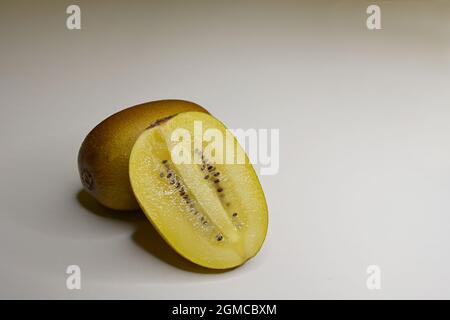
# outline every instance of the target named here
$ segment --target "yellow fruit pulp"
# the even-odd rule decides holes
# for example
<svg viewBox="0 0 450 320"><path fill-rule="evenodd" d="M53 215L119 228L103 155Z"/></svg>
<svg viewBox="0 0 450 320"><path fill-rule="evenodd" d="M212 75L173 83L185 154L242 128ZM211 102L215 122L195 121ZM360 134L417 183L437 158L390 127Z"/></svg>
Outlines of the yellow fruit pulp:
<svg viewBox="0 0 450 320"><path fill-rule="evenodd" d="M134 145L130 156L129 171L132 188L140 206L152 223L167 242L180 254L193 262L205 267L219 269L231 268L242 264L259 251L266 236L268 220L267 206L263 191L252 165L234 136L230 140L224 139L222 147L206 137L208 131L227 137L227 129L221 122L208 114L196 112L184 112L143 132ZM239 153L244 155L244 163L237 163ZM202 133L198 134L195 128L201 122ZM185 135L183 139L174 138L177 132ZM184 160L191 159L188 163L180 163L180 153ZM181 152L180 145L189 147ZM236 147L227 146L225 140Z"/></svg>

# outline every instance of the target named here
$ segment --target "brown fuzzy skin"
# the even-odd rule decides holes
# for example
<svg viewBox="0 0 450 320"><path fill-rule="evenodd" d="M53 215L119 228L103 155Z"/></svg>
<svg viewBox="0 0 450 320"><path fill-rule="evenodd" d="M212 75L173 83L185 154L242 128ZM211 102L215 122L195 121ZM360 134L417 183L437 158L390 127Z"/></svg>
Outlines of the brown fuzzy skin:
<svg viewBox="0 0 450 320"><path fill-rule="evenodd" d="M132 192L128 170L130 153L137 138L143 131L157 121L176 114L187 111L196 111L208 113L204 108L192 102L180 100L161 100L142 104L125 109L109 117L96 126L85 138L80 148L78 156L78 167L81 180L84 187L98 202L107 207L118 210L137 210L139 206Z"/></svg>

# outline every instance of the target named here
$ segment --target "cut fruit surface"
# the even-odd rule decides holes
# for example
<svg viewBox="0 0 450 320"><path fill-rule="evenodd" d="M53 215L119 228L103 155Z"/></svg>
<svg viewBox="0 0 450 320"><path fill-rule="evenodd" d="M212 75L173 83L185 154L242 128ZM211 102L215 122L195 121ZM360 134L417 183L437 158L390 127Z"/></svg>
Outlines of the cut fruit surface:
<svg viewBox="0 0 450 320"><path fill-rule="evenodd" d="M258 252L266 236L268 220L265 197L256 174L247 157L235 138L229 133L224 125L212 116L198 112L184 112L143 132L134 145L130 156L129 171L132 188L138 202L146 215L161 235L176 251L189 260L205 267L219 269L231 268L242 264Z"/></svg>

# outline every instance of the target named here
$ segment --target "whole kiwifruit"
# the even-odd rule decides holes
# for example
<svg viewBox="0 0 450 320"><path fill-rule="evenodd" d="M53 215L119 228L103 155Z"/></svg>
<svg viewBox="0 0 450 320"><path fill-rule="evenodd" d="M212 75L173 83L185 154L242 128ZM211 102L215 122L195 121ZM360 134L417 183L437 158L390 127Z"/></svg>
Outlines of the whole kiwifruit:
<svg viewBox="0 0 450 320"><path fill-rule="evenodd" d="M81 180L84 187L98 202L109 208L119 210L134 210L139 208L131 187L129 176L129 158L133 145L141 133L150 126L176 114L188 111L195 111L209 113L204 108L192 102L180 100L159 100L127 108L110 116L95 127L85 138L80 148L78 156L78 167Z"/></svg>

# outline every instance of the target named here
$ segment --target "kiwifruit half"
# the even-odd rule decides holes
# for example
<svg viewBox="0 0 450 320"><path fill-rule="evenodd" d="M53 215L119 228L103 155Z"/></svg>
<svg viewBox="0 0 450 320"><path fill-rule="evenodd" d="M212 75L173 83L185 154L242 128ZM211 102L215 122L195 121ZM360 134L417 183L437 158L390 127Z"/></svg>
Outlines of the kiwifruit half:
<svg viewBox="0 0 450 320"><path fill-rule="evenodd" d="M109 117L96 126L85 138L80 148L78 156L78 167L81 180L84 187L93 197L106 207L119 210L132 210L140 208L133 194L129 180L128 166L131 150L138 136L148 127L176 114L187 111L207 112L204 108L194 103L181 100L161 100L142 104L125 109Z"/></svg>
<svg viewBox="0 0 450 320"><path fill-rule="evenodd" d="M257 176L243 149L222 123L208 114L196 112L184 112L153 126L141 134L132 148L129 167L130 179L133 191L140 206L148 218L164 239L182 256L201 266L217 269L226 269L241 265L259 251L266 236L268 221L268 211L264 194Z"/></svg>

